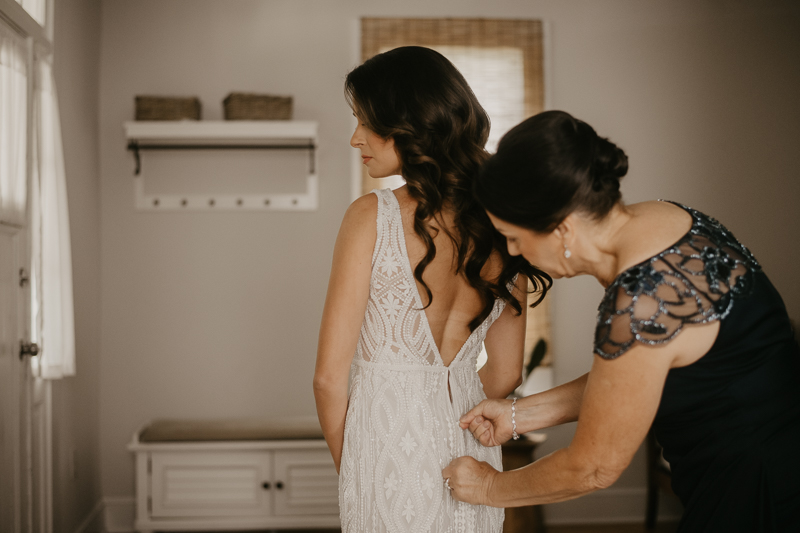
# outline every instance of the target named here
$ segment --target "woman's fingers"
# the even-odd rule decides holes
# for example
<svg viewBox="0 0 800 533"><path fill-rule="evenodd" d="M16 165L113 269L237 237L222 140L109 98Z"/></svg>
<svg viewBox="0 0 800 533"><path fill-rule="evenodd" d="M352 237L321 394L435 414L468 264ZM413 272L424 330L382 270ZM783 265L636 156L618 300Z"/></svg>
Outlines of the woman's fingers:
<svg viewBox="0 0 800 533"><path fill-rule="evenodd" d="M468 464L470 460L475 461L473 457L463 456L455 459L446 467L442 470L442 477L446 480L449 487L451 496L458 501L464 501L464 496L463 492L462 481L465 476L465 470L469 470ZM466 474L468 478L470 474Z"/></svg>
<svg viewBox="0 0 800 533"><path fill-rule="evenodd" d="M483 424L489 424L482 420L479 424L476 418L470 425L469 430L477 440L482 441L482 438L485 434L488 428Z"/></svg>
<svg viewBox="0 0 800 533"><path fill-rule="evenodd" d="M507 400L485 400L460 418L460 427L463 429L468 429L481 444L488 447L499 445L498 433L505 435L503 415L506 410Z"/></svg>
<svg viewBox="0 0 800 533"><path fill-rule="evenodd" d="M454 463L459 459L457 458L456 458L446 467L442 470L442 475L443 479L452 479L455 469ZM452 488L452 483L451 486Z"/></svg>
<svg viewBox="0 0 800 533"><path fill-rule="evenodd" d="M485 446L494 446L493 428L492 424L487 420L480 418L480 422L476 417L470 425L469 430L480 443Z"/></svg>
<svg viewBox="0 0 800 533"><path fill-rule="evenodd" d="M480 462L469 456L463 456L455 459L442 471L443 478L447 480L447 484L450 488L450 494L455 500L475 504L487 504L486 484L497 471L484 462Z"/></svg>
<svg viewBox="0 0 800 533"><path fill-rule="evenodd" d="M491 447L497 445L493 426L486 420L481 427L482 431L478 439L484 447Z"/></svg>
<svg viewBox="0 0 800 533"><path fill-rule="evenodd" d="M467 429L471 424L475 418L481 417L483 408L485 400L480 403L461 417L459 421L460 427L463 429Z"/></svg>
<svg viewBox="0 0 800 533"><path fill-rule="evenodd" d="M474 433L478 428L482 426L485 420L480 416L476 416L469 425L469 430Z"/></svg>

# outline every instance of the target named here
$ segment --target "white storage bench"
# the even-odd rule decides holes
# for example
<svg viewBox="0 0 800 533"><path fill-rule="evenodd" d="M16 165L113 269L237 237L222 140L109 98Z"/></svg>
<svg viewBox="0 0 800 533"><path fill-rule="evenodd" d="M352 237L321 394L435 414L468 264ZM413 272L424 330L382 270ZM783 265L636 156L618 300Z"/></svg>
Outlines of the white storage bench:
<svg viewBox="0 0 800 533"><path fill-rule="evenodd" d="M338 501L338 475L316 419L297 418L280 420L156 420L136 432L128 448L136 457L136 529L141 532L166 531L305 529L336 529L340 527Z"/></svg>

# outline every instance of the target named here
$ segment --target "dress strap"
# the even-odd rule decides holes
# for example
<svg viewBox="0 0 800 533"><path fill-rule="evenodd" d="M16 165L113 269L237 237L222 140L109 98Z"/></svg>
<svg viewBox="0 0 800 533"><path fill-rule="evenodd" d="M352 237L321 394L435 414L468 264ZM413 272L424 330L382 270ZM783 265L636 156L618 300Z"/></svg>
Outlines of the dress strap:
<svg viewBox="0 0 800 533"><path fill-rule="evenodd" d="M373 251L372 261L373 269L376 262L380 249L380 245L390 230L392 200L388 195L393 195L391 189L374 189L369 193L377 195L378 202L376 220L376 244Z"/></svg>

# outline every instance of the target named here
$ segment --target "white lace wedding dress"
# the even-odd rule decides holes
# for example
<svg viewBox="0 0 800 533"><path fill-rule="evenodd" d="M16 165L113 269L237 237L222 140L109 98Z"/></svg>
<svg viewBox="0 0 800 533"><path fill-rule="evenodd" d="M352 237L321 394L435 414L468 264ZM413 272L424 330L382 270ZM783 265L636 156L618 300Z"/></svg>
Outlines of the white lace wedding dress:
<svg viewBox="0 0 800 533"><path fill-rule="evenodd" d="M350 389L339 482L342 533L489 533L502 531L504 509L455 502L444 485L441 470L458 456L469 455L502 470L500 447L484 448L470 433L457 425L459 417L486 397L476 371L476 360L487 331L503 310L505 302L497 300L490 315L470 336L450 365L444 366L427 321L409 262L398 203L393 191L387 189L373 191L378 197L377 238L373 254L369 300L350 374Z"/></svg>

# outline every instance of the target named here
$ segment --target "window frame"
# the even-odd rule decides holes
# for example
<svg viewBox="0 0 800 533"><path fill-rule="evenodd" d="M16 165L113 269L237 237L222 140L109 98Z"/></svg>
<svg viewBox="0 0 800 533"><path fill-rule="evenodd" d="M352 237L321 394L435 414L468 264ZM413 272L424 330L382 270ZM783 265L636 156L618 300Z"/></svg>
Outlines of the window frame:
<svg viewBox="0 0 800 533"><path fill-rule="evenodd" d="M32 39L38 53L51 54L53 49L53 22L54 0L46 0L45 15L45 25L43 26L36 21L16 0L0 0L0 17L17 29L24 38Z"/></svg>
<svg viewBox="0 0 800 533"><path fill-rule="evenodd" d="M26 118L26 158L27 206L26 211L30 217L31 182L33 174L34 106L35 95L36 59L49 59L53 53L53 24L54 0L45 0L45 26L40 25L16 0L0 0L0 18L18 32L26 41L27 48L26 67L27 71ZM30 242L27 248L30 252Z"/></svg>

